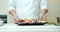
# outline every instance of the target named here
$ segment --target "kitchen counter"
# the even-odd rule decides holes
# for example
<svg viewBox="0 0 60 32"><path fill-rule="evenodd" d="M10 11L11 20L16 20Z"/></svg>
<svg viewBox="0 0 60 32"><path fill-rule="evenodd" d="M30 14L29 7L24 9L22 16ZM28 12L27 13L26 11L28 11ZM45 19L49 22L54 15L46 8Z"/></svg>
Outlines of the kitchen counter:
<svg viewBox="0 0 60 32"><path fill-rule="evenodd" d="M0 26L0 32L60 32L60 26L39 26L41 25L33 26L19 26L15 24L11 23L10 24L6 24L2 26Z"/></svg>

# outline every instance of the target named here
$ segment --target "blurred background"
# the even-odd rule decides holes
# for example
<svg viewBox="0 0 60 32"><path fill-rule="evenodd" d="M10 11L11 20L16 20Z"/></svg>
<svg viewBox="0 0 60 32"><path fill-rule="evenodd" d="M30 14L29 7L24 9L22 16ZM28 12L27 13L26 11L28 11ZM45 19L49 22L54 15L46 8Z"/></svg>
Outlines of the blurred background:
<svg viewBox="0 0 60 32"><path fill-rule="evenodd" d="M57 17L60 17L60 0L47 0L48 4L48 13L46 15L47 20L45 21L54 22L56 23L57 21ZM0 15L7 15L9 17L7 19L8 23L13 23L12 18L12 17L8 12L7 8L8 0L0 0Z"/></svg>

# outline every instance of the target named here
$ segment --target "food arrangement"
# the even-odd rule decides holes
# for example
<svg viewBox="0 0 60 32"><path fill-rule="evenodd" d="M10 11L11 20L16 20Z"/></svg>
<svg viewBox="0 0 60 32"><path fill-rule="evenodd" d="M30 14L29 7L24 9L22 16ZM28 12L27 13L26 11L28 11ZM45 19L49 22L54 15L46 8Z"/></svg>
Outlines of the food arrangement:
<svg viewBox="0 0 60 32"><path fill-rule="evenodd" d="M35 19L26 19L24 20L20 19L19 21L18 19L18 24L21 25L43 25L48 22L44 21L40 21Z"/></svg>

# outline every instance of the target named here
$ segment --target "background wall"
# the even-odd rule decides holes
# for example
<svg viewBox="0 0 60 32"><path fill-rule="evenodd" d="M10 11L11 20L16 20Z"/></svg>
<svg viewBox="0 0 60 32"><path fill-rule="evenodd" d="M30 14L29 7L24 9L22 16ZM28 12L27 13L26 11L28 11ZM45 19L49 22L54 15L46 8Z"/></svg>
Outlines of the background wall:
<svg viewBox="0 0 60 32"><path fill-rule="evenodd" d="M60 17L60 0L47 0L48 2L48 12L46 16L47 16L47 21L51 21L56 22L56 20L57 22L56 17Z"/></svg>
<svg viewBox="0 0 60 32"><path fill-rule="evenodd" d="M7 14L7 0L0 0L0 14Z"/></svg>
<svg viewBox="0 0 60 32"><path fill-rule="evenodd" d="M47 20L47 21L51 21L56 22L56 17L60 17L60 0L47 0L48 2L48 13L46 14ZM14 21L12 21L12 16L7 13L9 12L7 10L7 6L8 0L0 0L0 14L8 14L8 18L8 21L9 23Z"/></svg>

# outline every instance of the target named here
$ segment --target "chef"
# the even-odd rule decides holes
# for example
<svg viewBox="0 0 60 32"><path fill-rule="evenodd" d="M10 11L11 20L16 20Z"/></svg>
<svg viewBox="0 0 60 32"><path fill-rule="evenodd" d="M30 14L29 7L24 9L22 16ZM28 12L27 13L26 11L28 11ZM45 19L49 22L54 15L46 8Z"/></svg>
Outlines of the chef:
<svg viewBox="0 0 60 32"><path fill-rule="evenodd" d="M8 7L9 14L11 14L13 16L14 20L14 21L18 22L18 20L23 20L27 19L31 20L31 19L40 20L45 20L46 19L45 15L47 12L47 0L9 0ZM27 21L28 21L29 20L27 20Z"/></svg>

